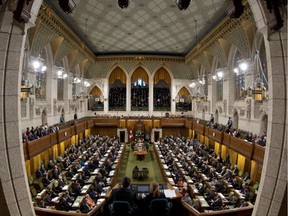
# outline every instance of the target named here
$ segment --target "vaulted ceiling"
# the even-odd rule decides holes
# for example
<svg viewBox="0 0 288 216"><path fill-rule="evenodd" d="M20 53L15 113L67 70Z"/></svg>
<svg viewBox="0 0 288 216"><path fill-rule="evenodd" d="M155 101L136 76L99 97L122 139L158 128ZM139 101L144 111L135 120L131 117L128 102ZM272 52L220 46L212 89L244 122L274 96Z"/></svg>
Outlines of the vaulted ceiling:
<svg viewBox="0 0 288 216"><path fill-rule="evenodd" d="M192 0L188 9L183 11L179 10L174 0L131 0L128 9L121 9L118 5L116 0L74 0L77 5L75 11L71 14L65 14L58 5L58 1L47 1L46 3L51 4L54 10L96 55L115 54L156 54L179 55L183 56L187 54L207 32L211 29L225 16L227 8L227 3L223 0Z"/></svg>

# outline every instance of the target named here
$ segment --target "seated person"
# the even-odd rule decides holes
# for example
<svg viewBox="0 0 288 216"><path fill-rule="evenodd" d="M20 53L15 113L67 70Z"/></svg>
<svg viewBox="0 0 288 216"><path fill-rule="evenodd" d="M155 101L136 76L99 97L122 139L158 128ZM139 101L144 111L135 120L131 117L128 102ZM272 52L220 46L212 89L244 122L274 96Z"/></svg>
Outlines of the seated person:
<svg viewBox="0 0 288 216"><path fill-rule="evenodd" d="M42 200L38 203L38 207L42 208L46 208L46 205L44 201Z"/></svg>
<svg viewBox="0 0 288 216"><path fill-rule="evenodd" d="M243 177L243 181L245 181L249 179L250 177L249 172L246 172L244 176Z"/></svg>
<svg viewBox="0 0 288 216"><path fill-rule="evenodd" d="M150 184L150 190L149 194L145 197L145 200L146 206L150 207L148 206L150 205L152 200L157 199L166 198L165 194L161 192L160 193L159 184L157 182L153 181Z"/></svg>
<svg viewBox="0 0 288 216"><path fill-rule="evenodd" d="M92 209L88 203L87 202L86 196L81 203L80 206L80 211L83 213L87 213Z"/></svg>
<svg viewBox="0 0 288 216"><path fill-rule="evenodd" d="M247 204L244 199L241 199L239 203L238 208L246 207L247 205Z"/></svg>
<svg viewBox="0 0 288 216"><path fill-rule="evenodd" d="M53 161L53 160L50 160L47 166L48 170L52 169L52 167L53 169L55 165Z"/></svg>
<svg viewBox="0 0 288 216"><path fill-rule="evenodd" d="M232 204L236 204L238 200L238 198L234 192L232 190L227 198L228 201Z"/></svg>
<svg viewBox="0 0 288 216"><path fill-rule="evenodd" d="M92 199L95 201L97 200L99 196L97 192L92 185L90 188L89 195L91 198Z"/></svg>
<svg viewBox="0 0 288 216"><path fill-rule="evenodd" d="M182 193L183 194L182 197L183 195L182 200L191 206L192 206L192 200L188 192L185 188L183 188Z"/></svg>
<svg viewBox="0 0 288 216"><path fill-rule="evenodd" d="M134 203L136 200L136 195L135 191L132 191L130 187L130 185L131 181L129 177L124 177L122 181L122 187L118 188L112 190L111 195L109 201L110 204L114 202L115 201L125 201L129 202L130 206L133 207Z"/></svg>
<svg viewBox="0 0 288 216"><path fill-rule="evenodd" d="M61 210L69 211L67 210L69 210L71 206L73 201L71 202L68 202L71 201L71 199L68 201L68 199L65 193L59 200L59 206Z"/></svg>
<svg viewBox="0 0 288 216"><path fill-rule="evenodd" d="M42 173L40 168L39 167L36 171L35 176L36 174L36 178L39 178L43 176L43 173Z"/></svg>
<svg viewBox="0 0 288 216"><path fill-rule="evenodd" d="M90 194L86 194L85 197L87 204L92 208L96 205L94 201L93 201L89 195Z"/></svg>
<svg viewBox="0 0 288 216"><path fill-rule="evenodd" d="M220 196L218 195L217 194L216 198L211 201L211 209L213 210L218 209L222 207L222 201Z"/></svg>
<svg viewBox="0 0 288 216"><path fill-rule="evenodd" d="M48 177L48 174L46 173L43 178L42 181L42 182L45 188L46 187L51 183L51 182Z"/></svg>
<svg viewBox="0 0 288 216"><path fill-rule="evenodd" d="M77 196L79 196L81 193L81 187L79 183L78 182L74 182L72 185L72 193L73 193Z"/></svg>
<svg viewBox="0 0 288 216"><path fill-rule="evenodd" d="M55 164L53 171L52 170L52 175L54 179L58 179L59 177L60 172L59 171L57 166Z"/></svg>
<svg viewBox="0 0 288 216"><path fill-rule="evenodd" d="M55 193L59 194L62 190L62 188L59 183L58 180L56 180L53 185L53 189L55 192Z"/></svg>

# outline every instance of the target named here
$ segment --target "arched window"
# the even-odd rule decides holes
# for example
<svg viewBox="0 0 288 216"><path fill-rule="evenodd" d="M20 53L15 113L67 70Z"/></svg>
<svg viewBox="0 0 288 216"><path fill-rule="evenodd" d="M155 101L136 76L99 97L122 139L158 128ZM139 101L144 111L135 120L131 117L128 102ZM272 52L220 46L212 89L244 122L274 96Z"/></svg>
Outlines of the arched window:
<svg viewBox="0 0 288 216"><path fill-rule="evenodd" d="M148 103L149 95L149 85L148 87L149 78L147 73L142 67L138 67L133 73L131 77L131 111L148 111L149 107L149 101Z"/></svg>
<svg viewBox="0 0 288 216"><path fill-rule="evenodd" d="M223 99L223 78L219 78L221 79L216 80L216 85L217 101L222 101ZM216 71L220 69L220 63L218 60L217 67L216 66L217 70Z"/></svg>
<svg viewBox="0 0 288 216"><path fill-rule="evenodd" d="M58 66L56 70L57 76L57 100L59 101L63 101L64 99L64 81L68 76L65 72L63 64L63 61L60 62L62 63L59 67Z"/></svg>
<svg viewBox="0 0 288 216"><path fill-rule="evenodd" d="M245 71L241 70L241 68L239 68L239 64L240 64L242 59L241 54L238 50L237 50L235 54L234 61L234 67L235 68L237 68L236 71L238 71L236 74L235 69L234 70L235 74L234 72L235 91L235 100L243 100L245 99L244 95L245 83Z"/></svg>
<svg viewBox="0 0 288 216"><path fill-rule="evenodd" d="M47 68L45 64L46 62L46 54L44 50L43 49L40 53L39 58L41 62L41 68L37 69L34 68L36 77L35 84L35 93L36 99L40 100L44 100L46 96L46 82L47 74L46 70Z"/></svg>
<svg viewBox="0 0 288 216"><path fill-rule="evenodd" d="M260 69L259 72L264 84L264 86L268 92L268 80L267 65L266 50L264 40L262 40L262 41L259 52L259 56L261 64L262 65L258 65L262 68L258 68ZM256 76L258 75L256 74L255 74Z"/></svg>

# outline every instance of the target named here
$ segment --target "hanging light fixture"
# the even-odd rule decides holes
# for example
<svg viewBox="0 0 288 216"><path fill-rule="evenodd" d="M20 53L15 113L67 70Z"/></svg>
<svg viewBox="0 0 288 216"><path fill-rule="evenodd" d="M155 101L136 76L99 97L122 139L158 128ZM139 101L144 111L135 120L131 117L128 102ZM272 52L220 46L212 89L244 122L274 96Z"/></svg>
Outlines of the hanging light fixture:
<svg viewBox="0 0 288 216"><path fill-rule="evenodd" d="M224 73L221 68L219 69L217 69L216 72L212 77L215 81L219 81L222 80L222 79L224 75Z"/></svg>
<svg viewBox="0 0 288 216"><path fill-rule="evenodd" d="M118 5L121 9L128 8L129 4L130 4L130 0L117 0L118 4Z"/></svg>
<svg viewBox="0 0 288 216"><path fill-rule="evenodd" d="M181 10L185 10L189 7L191 0L176 0L176 3L180 11Z"/></svg>

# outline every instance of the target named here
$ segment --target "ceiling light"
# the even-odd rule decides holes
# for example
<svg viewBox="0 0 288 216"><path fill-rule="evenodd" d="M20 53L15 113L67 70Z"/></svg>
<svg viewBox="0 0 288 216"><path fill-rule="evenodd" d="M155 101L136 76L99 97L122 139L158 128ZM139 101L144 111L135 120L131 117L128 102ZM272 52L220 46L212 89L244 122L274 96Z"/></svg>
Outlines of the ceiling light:
<svg viewBox="0 0 288 216"><path fill-rule="evenodd" d="M118 2L118 4L121 9L126 8L128 8L130 1L131 0L117 0Z"/></svg>
<svg viewBox="0 0 288 216"><path fill-rule="evenodd" d="M43 65L41 68L41 71L44 72L47 70L47 66Z"/></svg>
<svg viewBox="0 0 288 216"><path fill-rule="evenodd" d="M218 71L220 72L217 72L217 76L220 78L224 77L223 76L223 72L222 71Z"/></svg>
<svg viewBox="0 0 288 216"><path fill-rule="evenodd" d="M41 65L40 61L36 60L34 61L32 62L34 63L32 63L35 70L38 70L39 69Z"/></svg>
<svg viewBox="0 0 288 216"><path fill-rule="evenodd" d="M189 7L191 0L176 0L176 3L179 9L181 10L185 10Z"/></svg>
<svg viewBox="0 0 288 216"><path fill-rule="evenodd" d="M237 75L239 73L239 69L238 68L234 68L233 70Z"/></svg>
<svg viewBox="0 0 288 216"><path fill-rule="evenodd" d="M192 82L189 86L189 87L194 88L196 84L194 83L196 82Z"/></svg>

